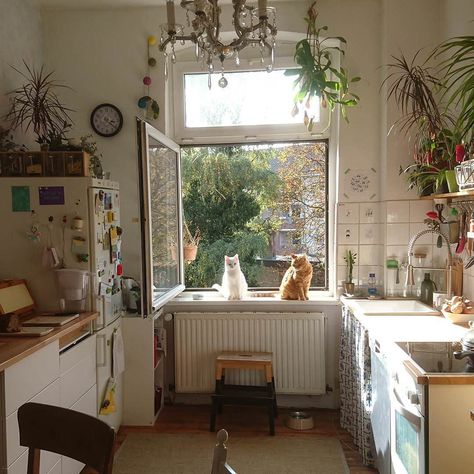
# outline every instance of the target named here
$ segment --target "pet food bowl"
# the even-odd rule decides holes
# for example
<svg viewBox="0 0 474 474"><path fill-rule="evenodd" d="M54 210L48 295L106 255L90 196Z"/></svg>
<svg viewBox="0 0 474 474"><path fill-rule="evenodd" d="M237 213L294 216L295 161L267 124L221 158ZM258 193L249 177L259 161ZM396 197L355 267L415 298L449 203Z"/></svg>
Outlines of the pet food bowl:
<svg viewBox="0 0 474 474"><path fill-rule="evenodd" d="M313 428L314 424L313 417L309 414L305 412L301 411L294 411L289 414L286 422L286 426L292 429L297 430L308 430Z"/></svg>

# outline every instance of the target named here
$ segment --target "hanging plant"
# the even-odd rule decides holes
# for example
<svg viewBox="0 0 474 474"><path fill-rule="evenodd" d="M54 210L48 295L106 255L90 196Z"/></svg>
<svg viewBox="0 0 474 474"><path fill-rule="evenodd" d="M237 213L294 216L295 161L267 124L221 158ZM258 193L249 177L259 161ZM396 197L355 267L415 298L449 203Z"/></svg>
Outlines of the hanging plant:
<svg viewBox="0 0 474 474"><path fill-rule="evenodd" d="M329 30L327 26L317 27L318 14L315 1L311 5L305 18L307 25L307 37L297 43L293 60L301 67L297 69L292 68L285 71L285 76L297 76L295 80L294 85L298 90L294 98L295 104L292 114L296 115L299 111L298 104L305 102L306 109L310 108L312 97L320 98L322 107L328 107L332 112L336 105L340 105L342 117L347 121L347 107L356 106L361 98L349 90L350 84L360 81L360 77L349 78L348 71L342 67L336 68L333 63L332 52L337 49L344 56L344 50L338 46L329 46L328 41L336 39L342 44L346 44L346 40L342 37L328 37L322 38L321 34ZM310 131L313 126L313 117L309 117L305 110L305 124Z"/></svg>

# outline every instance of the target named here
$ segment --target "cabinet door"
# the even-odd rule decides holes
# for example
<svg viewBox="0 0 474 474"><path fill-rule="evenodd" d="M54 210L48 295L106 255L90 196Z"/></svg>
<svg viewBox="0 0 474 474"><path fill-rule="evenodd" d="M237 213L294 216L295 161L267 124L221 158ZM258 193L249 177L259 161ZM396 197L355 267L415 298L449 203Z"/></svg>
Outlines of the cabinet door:
<svg viewBox="0 0 474 474"><path fill-rule="evenodd" d="M58 378L59 374L59 342L55 341L8 368L4 372L5 402L5 416L8 416Z"/></svg>
<svg viewBox="0 0 474 474"><path fill-rule="evenodd" d="M26 450L26 448L20 445L19 429L17 415L17 410L6 417L6 467L9 466L15 462ZM29 401L34 402L58 406L59 404L59 381L56 380ZM52 468L59 458L59 455L49 452L42 452L41 457L41 467L47 472Z"/></svg>

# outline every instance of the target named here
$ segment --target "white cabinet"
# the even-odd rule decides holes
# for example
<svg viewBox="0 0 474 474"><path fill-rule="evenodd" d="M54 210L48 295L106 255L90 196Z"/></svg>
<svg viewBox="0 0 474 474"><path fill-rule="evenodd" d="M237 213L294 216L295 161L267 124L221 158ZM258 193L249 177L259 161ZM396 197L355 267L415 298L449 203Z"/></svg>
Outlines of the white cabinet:
<svg viewBox="0 0 474 474"><path fill-rule="evenodd" d="M161 311L155 313L155 317L143 318L135 316L122 318L122 323L125 353L124 396L124 408L123 421L125 425L150 426L154 424L163 405L163 398L165 379L165 352L157 350L155 340L155 328L162 326Z"/></svg>
<svg viewBox="0 0 474 474"><path fill-rule="evenodd" d="M60 355L59 348L59 341L54 341L1 372L0 373L0 474L25 474L27 467L28 452L25 447L20 446L18 420L18 408L26 402L42 403L70 408L97 417L96 352L96 335L88 337L65 350ZM83 466L79 463L49 452L43 451L41 455L41 474L78 474Z"/></svg>

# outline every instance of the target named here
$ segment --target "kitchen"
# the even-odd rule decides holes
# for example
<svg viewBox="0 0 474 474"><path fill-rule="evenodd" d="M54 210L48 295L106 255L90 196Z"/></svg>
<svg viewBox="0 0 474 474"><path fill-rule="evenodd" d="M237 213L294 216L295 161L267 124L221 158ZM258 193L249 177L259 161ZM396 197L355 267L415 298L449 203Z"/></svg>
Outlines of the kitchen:
<svg viewBox="0 0 474 474"><path fill-rule="evenodd" d="M421 47L430 47L449 37L473 33L467 18L472 17L472 4L467 1L437 1L402 2L365 0L361 1L318 2L320 16L332 34L342 35L348 40L348 47L344 61L351 73L363 77L354 90L362 97L359 105L349 110L349 122L334 120L334 128L338 128L337 151L329 163L329 180L336 185L329 189L332 219L337 214L330 241L338 243L329 253L333 289L341 285L346 275L344 256L351 249L359 256L354 268L354 280L364 288L369 273L375 273L379 290L388 274L384 264L389 257L401 262L406 258L409 239L423 228L426 212L433 211L433 201L418 199L414 191L407 192L407 184L398 169L411 162L408 139L402 134L387 133L399 116L398 108L382 96L380 88L384 75L379 67L391 61L390 56L401 49L409 58ZM122 131L112 138L95 137L103 155L103 166L120 185L120 226L124 229L121 246L125 274L140 280L140 223L136 133L137 99L144 94L156 97L160 106L160 115L151 125L169 135L174 125L169 81L164 82L164 57L156 51L157 69L152 71L149 95L140 80L147 71L146 39L151 33L159 36L158 25L166 21L164 6L150 6L154 2L143 2L138 9L124 3L121 8L113 8L105 1L100 9L84 2L83 8L71 8L71 2L46 2L41 9L33 2L5 2L2 29L6 37L1 53L5 80L2 89L2 108L7 109L7 100L3 94L18 86L18 77L7 65L21 66L21 61L46 63L56 76L74 89L63 91L64 100L74 109L75 135L80 136L92 132L89 124L90 114L97 104L108 102L118 105L124 117ZM286 395L288 406L338 408L340 308L335 300L327 295L314 295L304 307L304 312L320 312L326 315L327 346L324 351L326 383L334 390L313 395ZM278 312L282 302L256 298L250 302L230 302L223 307L223 300L195 301L187 291L164 310L164 315L207 311L236 313L247 312ZM277 2L279 35L283 38L301 37L307 29L303 19L310 2ZM153 353L154 320L124 317L125 331L137 334L144 352ZM133 388L138 383L146 384L147 400L139 419L149 424L154 415L153 360L144 372L129 371L139 379L127 385ZM445 256L445 246L440 249L425 237L421 242L427 256L422 266L437 266ZM360 194L350 186L351 178L363 175L370 183L369 188ZM464 296L473 297L474 287L471 270L464 270ZM1 265L0 278L22 277ZM285 302L285 311L296 312L301 310L301 303ZM230 30L230 5L224 5L223 10ZM397 291L402 291L405 274L401 268ZM171 334L173 322L160 319L159 326L166 326ZM18 37L15 29L19 22L27 33ZM195 396L184 392L178 395L183 401ZM172 357L166 357L167 373L174 373L174 367L167 367ZM200 386L201 398L206 390ZM170 134L177 141L181 136Z"/></svg>

